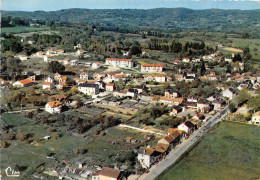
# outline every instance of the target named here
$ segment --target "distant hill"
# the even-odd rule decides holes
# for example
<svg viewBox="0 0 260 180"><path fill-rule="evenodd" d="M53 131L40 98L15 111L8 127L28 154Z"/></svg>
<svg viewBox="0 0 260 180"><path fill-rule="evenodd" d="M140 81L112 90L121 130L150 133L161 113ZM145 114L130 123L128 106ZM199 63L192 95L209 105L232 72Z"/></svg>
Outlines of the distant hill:
<svg viewBox="0 0 260 180"><path fill-rule="evenodd" d="M183 8L159 8L157 9L142 10L138 9L67 9L63 10L46 12L42 11L29 12L15 11L1 11L3 17L10 16L48 21L77 23L88 24L93 24L96 26L102 27L139 28L172 29L194 29L203 30L201 29L210 30L230 30L240 28L255 28L258 23L259 25L260 10L223 10L217 9L199 10L195 10Z"/></svg>

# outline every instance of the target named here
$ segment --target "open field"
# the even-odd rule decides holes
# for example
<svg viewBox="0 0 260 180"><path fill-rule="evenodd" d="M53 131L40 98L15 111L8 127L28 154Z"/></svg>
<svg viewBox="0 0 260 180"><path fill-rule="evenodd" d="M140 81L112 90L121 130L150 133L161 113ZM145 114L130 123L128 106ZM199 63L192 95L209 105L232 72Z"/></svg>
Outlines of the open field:
<svg viewBox="0 0 260 180"><path fill-rule="evenodd" d="M161 180L188 179L222 179L233 180L258 179L260 176L260 162L259 153L260 141L259 137L260 133L259 127L231 122L223 122L210 133L192 150L178 163L164 174L157 178Z"/></svg>
<svg viewBox="0 0 260 180"><path fill-rule="evenodd" d="M230 47L226 47L222 49L224 50L237 53L242 53L243 51L243 50L235 48Z"/></svg>
<svg viewBox="0 0 260 180"><path fill-rule="evenodd" d="M31 27L21 26L18 26L14 27L7 27L1 28L1 32L4 33L8 32L13 33L21 33L32 32L45 31L51 29L48 27Z"/></svg>
<svg viewBox="0 0 260 180"><path fill-rule="evenodd" d="M243 39L233 38L231 39L233 43L232 44L233 47L237 48L242 49L246 47L249 47L250 49L250 53L251 53L253 58L257 60L259 63L260 59L260 46L259 39Z"/></svg>

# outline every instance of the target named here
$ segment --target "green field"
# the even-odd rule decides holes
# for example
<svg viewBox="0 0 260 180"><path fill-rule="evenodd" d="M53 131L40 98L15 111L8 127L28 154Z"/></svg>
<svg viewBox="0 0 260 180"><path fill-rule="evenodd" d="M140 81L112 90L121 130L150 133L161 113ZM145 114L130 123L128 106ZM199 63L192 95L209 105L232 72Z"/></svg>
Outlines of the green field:
<svg viewBox="0 0 260 180"><path fill-rule="evenodd" d="M244 49L245 47L249 47L250 49L250 53L251 53L253 58L259 61L260 61L260 43L259 39L237 39L233 38L232 41L233 41L232 46L236 48L239 48Z"/></svg>
<svg viewBox="0 0 260 180"><path fill-rule="evenodd" d="M45 27L31 27L21 26L17 26L15 27L5 27L1 28L1 32L4 33L10 32L11 33L19 33L30 32L34 32L48 30L51 28Z"/></svg>
<svg viewBox="0 0 260 180"><path fill-rule="evenodd" d="M259 154L260 146L260 131L259 127L231 122L223 122L209 134L192 150L179 162L164 174L157 178L161 180L187 180L191 179L195 180L207 180L211 179L232 180L260 179L260 158Z"/></svg>

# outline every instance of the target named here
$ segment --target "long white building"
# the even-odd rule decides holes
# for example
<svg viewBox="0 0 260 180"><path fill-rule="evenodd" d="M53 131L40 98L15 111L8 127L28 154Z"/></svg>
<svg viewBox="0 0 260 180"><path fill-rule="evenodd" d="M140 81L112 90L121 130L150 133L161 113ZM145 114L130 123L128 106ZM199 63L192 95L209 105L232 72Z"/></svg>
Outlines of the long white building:
<svg viewBox="0 0 260 180"><path fill-rule="evenodd" d="M145 72L154 73L158 72L158 73L163 71L163 65L161 64L142 64L141 67L141 72Z"/></svg>
<svg viewBox="0 0 260 180"><path fill-rule="evenodd" d="M106 63L107 65L111 65L115 67L129 68L133 68L133 63L132 59L127 59L111 58L106 58Z"/></svg>

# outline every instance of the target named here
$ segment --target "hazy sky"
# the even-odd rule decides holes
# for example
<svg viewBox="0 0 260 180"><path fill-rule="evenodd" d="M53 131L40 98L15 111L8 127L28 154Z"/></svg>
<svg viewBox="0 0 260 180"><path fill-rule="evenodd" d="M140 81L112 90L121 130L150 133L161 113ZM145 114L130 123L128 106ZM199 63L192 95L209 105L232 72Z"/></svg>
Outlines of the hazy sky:
<svg viewBox="0 0 260 180"><path fill-rule="evenodd" d="M208 9L212 8L227 9L241 9L245 10L252 9L260 9L260 0L2 0L1 10L7 10L30 11L42 10L45 11L51 11L63 9L74 8L100 9L147 9L164 7L169 8L183 7L187 8L196 9Z"/></svg>

